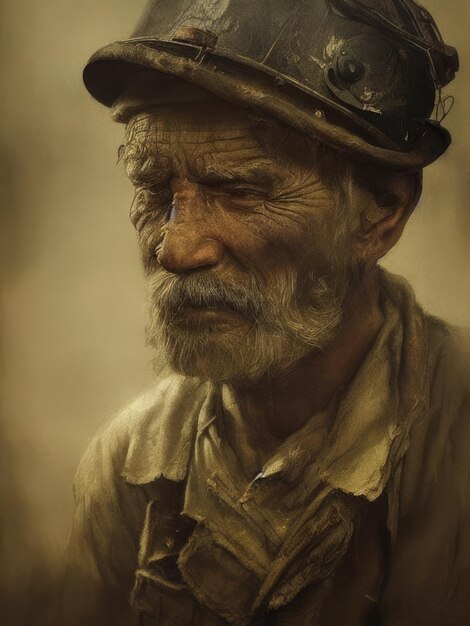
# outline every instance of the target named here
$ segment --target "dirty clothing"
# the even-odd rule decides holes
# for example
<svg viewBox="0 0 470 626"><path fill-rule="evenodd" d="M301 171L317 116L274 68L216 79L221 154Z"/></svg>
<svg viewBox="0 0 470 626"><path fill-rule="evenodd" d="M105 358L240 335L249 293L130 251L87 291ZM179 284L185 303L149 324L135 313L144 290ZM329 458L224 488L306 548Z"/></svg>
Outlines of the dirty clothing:
<svg viewBox="0 0 470 626"><path fill-rule="evenodd" d="M355 626L470 625L470 534L468 370L463 341L445 325L423 313L404 281L383 272L380 300L385 322L365 360L346 389L339 389L329 406L288 439L256 475L251 475L223 433L228 420L243 434L243 414L232 388L174 375L132 405L95 439L81 463L76 480L76 515L70 544L64 598L63 625L204 625Z"/></svg>

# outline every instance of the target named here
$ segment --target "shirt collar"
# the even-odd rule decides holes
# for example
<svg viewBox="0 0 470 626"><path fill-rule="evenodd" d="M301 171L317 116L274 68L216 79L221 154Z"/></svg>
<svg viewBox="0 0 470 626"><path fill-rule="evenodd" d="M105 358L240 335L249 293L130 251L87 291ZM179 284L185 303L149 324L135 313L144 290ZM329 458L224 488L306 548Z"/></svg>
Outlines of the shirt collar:
<svg viewBox="0 0 470 626"><path fill-rule="evenodd" d="M209 383L203 383L196 379L173 374L163 380L156 388L134 402L121 416L121 422L126 424L129 433L129 437L122 475L126 482L136 485L148 484L161 477L174 481L181 481L185 479L194 441L199 416L212 396Z"/></svg>
<svg viewBox="0 0 470 626"><path fill-rule="evenodd" d="M375 500L382 492L388 479L390 454L393 442L400 432L399 417L398 377L400 357L403 341L403 331L399 313L394 303L387 299L383 304L384 322L372 348L340 400L335 420L317 463L321 477L333 487L356 496L364 496L370 500Z"/></svg>
<svg viewBox="0 0 470 626"><path fill-rule="evenodd" d="M381 301L385 319L383 326L368 356L347 389L340 403L335 423L318 464L322 478L335 488L350 494L374 500L380 496L408 449L411 428L425 409L429 382L425 375L429 346L428 328L426 318L421 309L416 303L414 293L404 279L381 270Z"/></svg>

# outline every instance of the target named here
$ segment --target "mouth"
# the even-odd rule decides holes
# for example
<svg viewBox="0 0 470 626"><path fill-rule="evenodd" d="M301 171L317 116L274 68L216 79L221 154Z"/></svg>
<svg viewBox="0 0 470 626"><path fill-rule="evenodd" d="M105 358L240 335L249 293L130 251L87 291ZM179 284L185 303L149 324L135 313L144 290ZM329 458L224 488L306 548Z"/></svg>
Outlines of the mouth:
<svg viewBox="0 0 470 626"><path fill-rule="evenodd" d="M192 316L208 318L229 317L234 317L238 318L242 317L241 313L225 305L211 306L200 306L188 305L181 310L181 313L186 316Z"/></svg>
<svg viewBox="0 0 470 626"><path fill-rule="evenodd" d="M189 324L193 323L198 326L210 326L211 329L238 326L246 324L246 320L242 314L227 306L222 305L214 306L201 306L187 305L179 309L177 315L172 318L173 323L180 324Z"/></svg>

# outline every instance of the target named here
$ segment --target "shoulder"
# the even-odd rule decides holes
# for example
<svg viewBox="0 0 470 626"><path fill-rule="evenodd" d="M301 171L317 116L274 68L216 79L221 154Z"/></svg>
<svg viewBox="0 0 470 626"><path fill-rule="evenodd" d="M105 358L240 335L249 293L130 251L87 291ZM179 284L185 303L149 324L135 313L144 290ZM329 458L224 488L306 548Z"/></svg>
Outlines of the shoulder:
<svg viewBox="0 0 470 626"><path fill-rule="evenodd" d="M470 387L470 329L453 327L442 320L425 312L416 300L414 292L406 280L399 276L382 271L382 285L388 295L400 312L403 334L403 346L401 357L403 370L412 375L412 383L408 380L402 382L413 387L412 391L415 398L415 403L423 407L420 418L416 423L414 431L420 433L418 439L422 441L425 434L436 441L440 439L442 443L448 439L449 433L465 427L468 421L468 402ZM423 452L425 457L430 457L428 449Z"/></svg>
<svg viewBox="0 0 470 626"><path fill-rule="evenodd" d="M435 318L426 315L428 334L428 356L426 366L423 371L423 377L426 381L426 392L421 413L411 429L409 447L404 459L401 493L401 500L404 514L414 511L432 511L433 524L441 527L442 535L448 538L455 532L460 532L462 519L470 519L470 332L454 328Z"/></svg>
<svg viewBox="0 0 470 626"><path fill-rule="evenodd" d="M408 387L410 401L407 409L415 414L406 443L401 484L401 509L405 513L417 507L419 502L452 494L454 499L451 509L457 515L466 502L468 478L470 471L470 362L470 330L453 327L437 317L427 314L416 301L412 290L405 280L385 273L385 286L402 313L404 340L401 358L407 365L406 372L411 375L411 380L401 380L400 392Z"/></svg>
<svg viewBox="0 0 470 626"><path fill-rule="evenodd" d="M467 432L469 424L470 376L470 329L454 327L433 316L423 314L427 329L427 356L423 375L426 380L426 387L427 391L425 401L426 409L423 420L430 438L448 440L457 430L463 434Z"/></svg>
<svg viewBox="0 0 470 626"><path fill-rule="evenodd" d="M156 386L135 399L97 433L88 447L79 465L75 482L78 489L85 484L89 486L121 477L130 484L146 484L162 476L172 480L182 480L185 475L190 452L200 410L206 399L209 391L208 384L195 379L176 375L172 375L158 382Z"/></svg>
<svg viewBox="0 0 470 626"><path fill-rule="evenodd" d="M444 411L449 418L449 427L456 424L456 420L450 417L463 416L462 412L468 405L468 400L470 392L470 329L452 326L435 317L427 316L429 341L428 362L429 394L429 406L432 411Z"/></svg>

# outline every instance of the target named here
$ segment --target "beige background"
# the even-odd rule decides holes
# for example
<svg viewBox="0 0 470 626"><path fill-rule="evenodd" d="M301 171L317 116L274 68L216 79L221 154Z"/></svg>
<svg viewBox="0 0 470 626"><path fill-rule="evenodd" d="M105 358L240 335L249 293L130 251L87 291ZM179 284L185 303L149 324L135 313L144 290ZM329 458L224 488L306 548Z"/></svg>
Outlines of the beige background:
<svg viewBox="0 0 470 626"><path fill-rule="evenodd" d="M1 227L1 359L0 490L2 501L0 519L3 590L22 594L32 571L43 572L58 558L66 536L71 512L71 482L78 459L97 428L152 380L143 338L142 287L133 232L126 216L133 193L115 159L123 130L110 122L108 111L93 102L81 85L81 69L88 56L101 45L128 35L144 0L47 0L2 0L0 4L1 101L0 132ZM468 0L429 0L425 3L433 12L447 40L460 48L463 69L451 91L458 102L446 122L456 140L449 154L426 172L424 197L404 237L384 265L408 277L426 308L451 322L470 326L469 176L470 129L467 122L470 81L470 45L468 34L470 7Z"/></svg>

